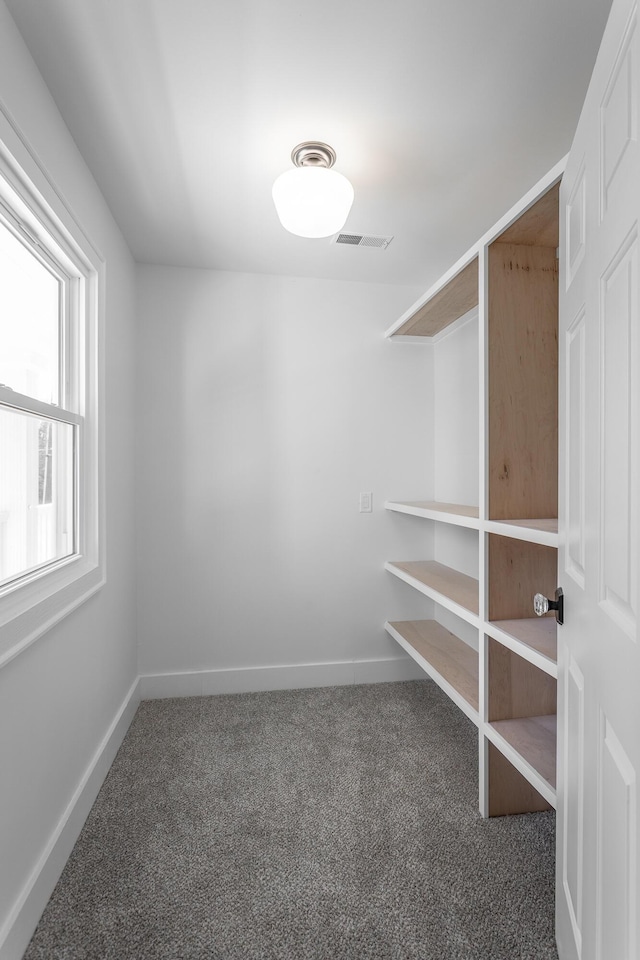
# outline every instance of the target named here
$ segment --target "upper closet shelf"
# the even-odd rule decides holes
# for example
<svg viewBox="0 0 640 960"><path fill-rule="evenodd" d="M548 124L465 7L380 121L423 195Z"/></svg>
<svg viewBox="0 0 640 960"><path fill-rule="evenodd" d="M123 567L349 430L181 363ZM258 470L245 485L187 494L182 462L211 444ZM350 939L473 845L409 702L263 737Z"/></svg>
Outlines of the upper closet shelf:
<svg viewBox="0 0 640 960"><path fill-rule="evenodd" d="M487 520L484 525L487 532L525 541L558 548L560 544L558 528L558 520L553 518L546 519Z"/></svg>
<svg viewBox="0 0 640 960"><path fill-rule="evenodd" d="M385 562L386 570L435 601L461 618L479 628L479 584L477 580L436 561Z"/></svg>
<svg viewBox="0 0 640 960"><path fill-rule="evenodd" d="M386 509L415 516L479 530L479 512L478 507L433 501L420 501L400 502L388 501L384 504Z"/></svg>
<svg viewBox="0 0 640 960"><path fill-rule="evenodd" d="M433 338L443 330L478 306L478 257L476 256L439 288L431 288L426 295L416 304L386 333L386 337L412 337Z"/></svg>
<svg viewBox="0 0 640 960"><path fill-rule="evenodd" d="M559 243L557 214L559 182L565 167L566 157L550 171L545 181L554 184L540 197L541 183L537 184L524 198L507 212L471 249L467 251L441 279L435 284L386 331L385 337L406 340L410 338L424 341L436 337L479 305L479 252L495 241L505 244L557 248Z"/></svg>
<svg viewBox="0 0 640 960"><path fill-rule="evenodd" d="M517 245L557 248L559 244L559 192L560 186L559 181L544 193L539 199L518 216L516 220L504 229L496 233L495 238L498 242Z"/></svg>

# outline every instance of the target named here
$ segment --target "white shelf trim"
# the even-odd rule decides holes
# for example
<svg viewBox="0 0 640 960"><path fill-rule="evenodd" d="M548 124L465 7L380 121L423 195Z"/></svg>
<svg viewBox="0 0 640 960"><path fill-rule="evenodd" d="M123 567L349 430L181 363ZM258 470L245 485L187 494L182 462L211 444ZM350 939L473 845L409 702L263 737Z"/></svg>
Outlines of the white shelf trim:
<svg viewBox="0 0 640 960"><path fill-rule="evenodd" d="M478 530L480 527L480 520L476 517L472 517L445 510L441 510L417 506L412 502L385 501L385 509L392 511L427 519Z"/></svg>
<svg viewBox="0 0 640 960"><path fill-rule="evenodd" d="M543 530L521 525L516 522L490 520L486 520L484 524L484 528L486 532L524 541L557 548L560 546L560 536L558 532Z"/></svg>

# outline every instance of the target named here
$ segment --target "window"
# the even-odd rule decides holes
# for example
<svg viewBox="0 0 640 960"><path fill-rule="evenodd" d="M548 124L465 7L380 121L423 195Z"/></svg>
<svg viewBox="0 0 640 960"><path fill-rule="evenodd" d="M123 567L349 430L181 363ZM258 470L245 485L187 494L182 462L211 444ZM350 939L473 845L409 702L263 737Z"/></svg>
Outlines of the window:
<svg viewBox="0 0 640 960"><path fill-rule="evenodd" d="M58 265L14 225L0 206L0 383L2 390L0 412L0 590L76 553L77 539L77 489L74 481L80 420L73 414L74 399L70 394L65 369L70 361L66 349L71 334L65 309L69 282Z"/></svg>
<svg viewBox="0 0 640 960"><path fill-rule="evenodd" d="M102 263L32 157L20 145L42 192L0 140L0 663L23 648L104 583L104 558L100 538L100 435L98 421L99 310ZM0 132L13 134L0 114Z"/></svg>

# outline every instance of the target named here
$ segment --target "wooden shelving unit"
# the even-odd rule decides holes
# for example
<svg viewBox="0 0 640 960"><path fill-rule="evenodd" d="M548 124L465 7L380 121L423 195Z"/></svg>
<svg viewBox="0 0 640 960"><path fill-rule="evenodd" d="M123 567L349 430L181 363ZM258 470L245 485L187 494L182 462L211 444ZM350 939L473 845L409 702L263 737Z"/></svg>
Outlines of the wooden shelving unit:
<svg viewBox="0 0 640 960"><path fill-rule="evenodd" d="M457 482L467 463L445 470L434 487L481 504L480 508L461 503L430 500L386 502L386 509L435 522L434 550L443 550L448 566L434 560L388 562L385 569L477 629L477 653L460 623L460 638L434 621L390 621L385 628L478 726L480 741L480 810L487 817L555 807L557 642L554 617L536 618L533 614L533 595L539 592L553 598L557 583L557 553L560 542L557 517L558 313L559 181L563 171L560 163L386 333L389 338L431 338L434 352L439 350L446 330L447 359L459 343L468 362L472 320L477 323L477 349L480 374L477 411L479 476L477 492ZM464 527L478 532L478 580L460 573L455 567L456 549L465 554L459 565L468 570L470 541L463 531L443 535L446 527ZM466 368L456 379L467 384L471 375ZM447 403L441 401L437 409L446 417Z"/></svg>
<svg viewBox="0 0 640 960"><path fill-rule="evenodd" d="M478 707L478 652L433 620L412 621L388 622L385 626L389 633L466 714L477 726L479 722Z"/></svg>
<svg viewBox="0 0 640 960"><path fill-rule="evenodd" d="M478 626L479 598L479 584L477 580L439 562L431 561L403 561L387 562L384 569L472 624Z"/></svg>

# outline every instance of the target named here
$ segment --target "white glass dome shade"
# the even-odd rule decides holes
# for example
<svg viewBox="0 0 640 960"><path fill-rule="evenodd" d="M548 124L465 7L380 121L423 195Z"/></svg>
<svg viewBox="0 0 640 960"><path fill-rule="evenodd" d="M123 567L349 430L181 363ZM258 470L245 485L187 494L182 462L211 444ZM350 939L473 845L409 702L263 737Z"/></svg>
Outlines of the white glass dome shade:
<svg viewBox="0 0 640 960"><path fill-rule="evenodd" d="M307 162L304 155L299 159L301 148L314 145L300 145L292 154L296 167L280 175L273 184L272 195L281 224L290 232L301 237L312 238L328 237L336 233L344 226L354 199L354 190L347 178L330 167L335 156L334 152L325 145L316 145L325 148L330 154L323 153L318 161L319 150L312 154L312 162ZM329 157L330 162L325 166L325 157Z"/></svg>

